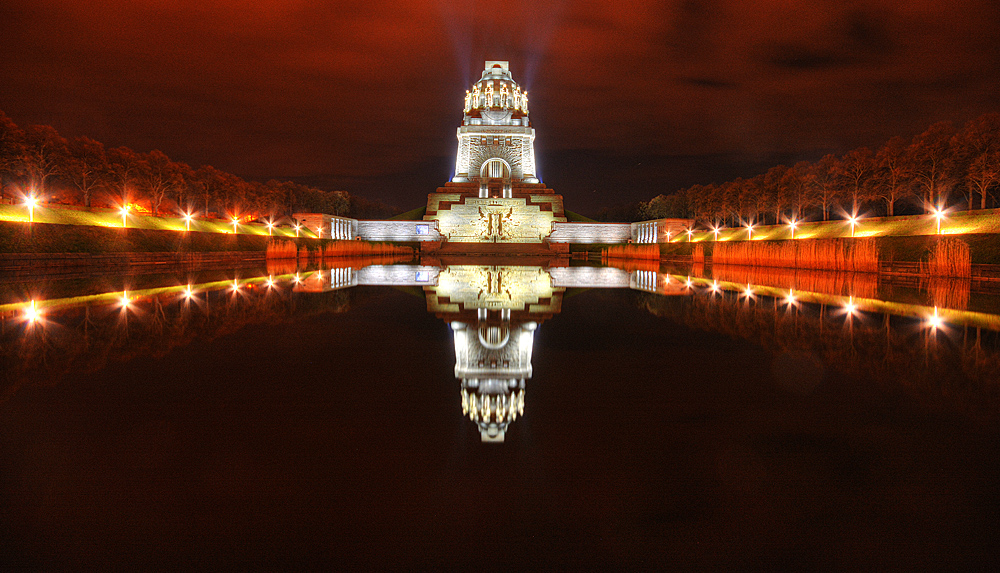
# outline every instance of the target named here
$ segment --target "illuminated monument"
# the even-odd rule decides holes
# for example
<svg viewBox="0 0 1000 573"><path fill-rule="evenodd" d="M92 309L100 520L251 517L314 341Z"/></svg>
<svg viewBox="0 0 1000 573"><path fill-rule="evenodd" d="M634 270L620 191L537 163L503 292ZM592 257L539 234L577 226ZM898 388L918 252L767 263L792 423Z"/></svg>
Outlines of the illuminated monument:
<svg viewBox="0 0 1000 573"><path fill-rule="evenodd" d="M465 94L464 119L457 131L458 145L455 174L450 182L429 195L425 220L438 222L438 230L446 243L504 243L512 246L546 243L553 230L553 223L565 221L562 198L537 179L533 142L536 134L529 120L528 94L513 80L506 61L487 61L481 79ZM551 251L568 252L553 243Z"/></svg>
<svg viewBox="0 0 1000 573"><path fill-rule="evenodd" d="M571 244L658 243L677 237L694 223L689 219L664 219L634 223L568 222L564 212L563 197L545 186L538 178L534 147L535 131L529 118L529 95L514 81L506 61L487 61L481 77L465 94L463 121L457 132L458 142L454 177L428 196L423 220L364 221L324 215L326 219L315 225L324 236L351 237L372 241L419 242L423 253L437 255L531 255L561 259L568 255Z"/></svg>

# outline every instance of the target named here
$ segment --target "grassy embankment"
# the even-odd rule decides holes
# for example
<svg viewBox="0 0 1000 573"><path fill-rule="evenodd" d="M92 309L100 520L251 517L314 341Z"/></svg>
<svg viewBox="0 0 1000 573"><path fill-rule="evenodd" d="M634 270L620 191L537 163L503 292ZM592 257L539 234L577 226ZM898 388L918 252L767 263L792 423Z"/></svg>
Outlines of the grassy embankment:
<svg viewBox="0 0 1000 573"><path fill-rule="evenodd" d="M32 219L35 223L88 226L122 229L122 217L119 211L109 209L55 208L44 206L38 206L34 208ZM138 215L130 213L126 218L126 228L166 231L186 231L186 221L180 217ZM190 223L190 232L234 234L232 221L200 219L196 217ZM29 223L29 209L22 205L0 205L0 222ZM236 226L236 235L256 235L266 237L270 234L266 225L260 224L241 223ZM274 227L271 231L272 236L295 237L295 230L287 227ZM303 237L316 237L315 233L307 229L302 229L299 234Z"/></svg>
<svg viewBox="0 0 1000 573"><path fill-rule="evenodd" d="M181 232L140 228L117 229L90 225L61 225L41 223L25 224L0 221L0 252L7 253L113 253L136 252L182 252L253 251L262 251L266 249L269 237L258 235L204 232ZM305 239L298 239L304 244L318 241Z"/></svg>
<svg viewBox="0 0 1000 573"><path fill-rule="evenodd" d="M314 256L345 256L413 253L411 249L394 245L356 241L288 237L274 238L266 235L201 232L182 232L136 228L112 228L84 225L58 225L41 223L25 224L0 221L0 253L123 253L134 252L157 253L188 253L237 251L266 253L269 249L269 244L280 243L284 254L291 249L292 257ZM279 258L289 256L275 253Z"/></svg>
<svg viewBox="0 0 1000 573"><path fill-rule="evenodd" d="M865 218L860 218L854 228L853 238L914 236L921 235L937 235L1000 234L1000 209L947 212L940 222L940 233L938 233L938 220L930 215ZM798 222L793 235L790 225L754 226L752 234L752 241L770 240L852 238L851 224L846 220ZM749 237L747 227L721 228L718 234L718 242L745 240ZM687 233L674 238L671 243L700 242L714 242L714 233L710 230L695 230L689 241Z"/></svg>
<svg viewBox="0 0 1000 573"><path fill-rule="evenodd" d="M790 261L804 268L852 270L871 270L877 267L877 261L921 262L936 259L942 264L951 257L964 255L956 251L940 252L944 248L962 247L951 238L968 246L968 261L973 264L1000 264L1000 209L949 214L942 221L939 235L936 219L929 215L874 218L859 220L852 239L850 225L847 221L814 222L798 224L793 241L789 225L755 227L751 242L745 228L720 230L717 242L712 231L695 231L690 240L685 233L670 242L658 244L662 258L692 257L695 262L707 259L717 263L772 265L778 266L787 265ZM605 250L608 245L587 247ZM636 258L647 258L645 254Z"/></svg>
<svg viewBox="0 0 1000 573"><path fill-rule="evenodd" d="M317 239L314 233L302 229L300 238L296 238L294 229L273 227L269 236L267 226L258 224L239 224L234 234L232 223L192 219L189 233L185 229L185 221L180 218L129 215L126 228L122 228L121 214L108 210L58 209L36 206L30 225L27 207L0 204L0 253L87 253L166 252L175 253L237 251L266 252L271 243L281 241L283 253L290 249L298 256L346 256L382 254L408 254L413 250L379 243Z"/></svg>

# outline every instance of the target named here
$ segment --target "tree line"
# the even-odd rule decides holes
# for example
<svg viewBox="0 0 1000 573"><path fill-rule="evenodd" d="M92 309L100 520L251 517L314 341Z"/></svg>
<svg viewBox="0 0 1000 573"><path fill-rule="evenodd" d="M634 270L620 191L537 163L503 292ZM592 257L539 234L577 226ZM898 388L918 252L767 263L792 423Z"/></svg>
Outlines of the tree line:
<svg viewBox="0 0 1000 573"><path fill-rule="evenodd" d="M950 209L984 209L998 205L997 189L1000 182L1000 113L990 113L971 120L959 129L949 122L937 122L911 140L896 136L875 151L863 146L840 156L829 154L814 162L802 161L790 166L779 165L750 178L739 178L719 184L696 185L640 203L632 212L638 221L668 217L693 218L705 226L778 223L790 220L826 220L835 217L892 215L901 210L908 213Z"/></svg>
<svg viewBox="0 0 1000 573"><path fill-rule="evenodd" d="M270 180L265 183L249 181L207 165L196 168L171 159L161 151L137 152L126 147L106 148L101 142L85 137L65 138L49 125L31 125L21 128L0 110L0 197L20 200L30 195L41 201L90 207L116 207L138 205L155 216L182 211L207 217L239 217L243 219L278 219L291 216L295 212L313 212L365 218L382 218L398 213L397 209L382 203L351 195L345 191L328 191L289 181Z"/></svg>

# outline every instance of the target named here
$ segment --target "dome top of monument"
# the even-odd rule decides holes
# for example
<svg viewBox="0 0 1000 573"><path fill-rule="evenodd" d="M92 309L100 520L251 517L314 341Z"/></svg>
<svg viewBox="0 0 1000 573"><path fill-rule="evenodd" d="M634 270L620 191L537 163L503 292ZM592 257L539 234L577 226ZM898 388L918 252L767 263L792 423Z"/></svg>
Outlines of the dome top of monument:
<svg viewBox="0 0 1000 573"><path fill-rule="evenodd" d="M508 110L515 116L528 115L528 96L512 78L507 61L487 61L481 79L474 84L466 93L464 110L466 114L481 112L483 110Z"/></svg>

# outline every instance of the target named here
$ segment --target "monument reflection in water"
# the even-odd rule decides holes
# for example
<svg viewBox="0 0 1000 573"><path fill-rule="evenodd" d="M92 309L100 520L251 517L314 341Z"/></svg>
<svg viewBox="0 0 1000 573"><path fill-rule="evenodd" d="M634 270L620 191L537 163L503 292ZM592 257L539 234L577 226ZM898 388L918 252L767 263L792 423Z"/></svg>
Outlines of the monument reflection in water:
<svg viewBox="0 0 1000 573"><path fill-rule="evenodd" d="M617 268L520 266L510 265L453 265L442 268L430 266L408 265L380 266L376 265L345 273L343 269L317 273L295 288L301 291L321 291L359 285L419 286L423 288L428 311L449 324L453 333L455 352L455 375L461 382L461 402L463 414L478 425L482 442L503 442L508 426L524 413L526 382L532 375L532 352L535 330L545 321L561 311L562 298L566 288L636 288L636 274Z"/></svg>

